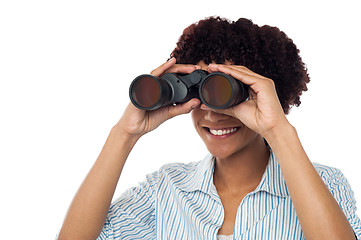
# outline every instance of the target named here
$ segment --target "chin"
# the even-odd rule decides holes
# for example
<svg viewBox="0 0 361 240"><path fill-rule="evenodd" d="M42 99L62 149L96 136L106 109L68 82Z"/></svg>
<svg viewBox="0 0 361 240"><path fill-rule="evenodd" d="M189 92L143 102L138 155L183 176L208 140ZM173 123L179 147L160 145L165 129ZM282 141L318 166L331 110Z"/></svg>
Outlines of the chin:
<svg viewBox="0 0 361 240"><path fill-rule="evenodd" d="M260 146L264 144L263 140L262 136L261 138L258 134L250 134L245 136L240 134L240 138L232 139L232 141L222 142L205 142L208 150L212 155L218 159L225 159L229 158L234 157L240 154L251 151L258 151L259 147Z"/></svg>
<svg viewBox="0 0 361 240"><path fill-rule="evenodd" d="M215 157L218 159L225 159L230 157L236 154L236 153L241 151L243 149L236 149L238 150L233 149L229 149L227 146L223 146L219 147L219 146L215 148L213 147L209 147L207 146L208 151Z"/></svg>

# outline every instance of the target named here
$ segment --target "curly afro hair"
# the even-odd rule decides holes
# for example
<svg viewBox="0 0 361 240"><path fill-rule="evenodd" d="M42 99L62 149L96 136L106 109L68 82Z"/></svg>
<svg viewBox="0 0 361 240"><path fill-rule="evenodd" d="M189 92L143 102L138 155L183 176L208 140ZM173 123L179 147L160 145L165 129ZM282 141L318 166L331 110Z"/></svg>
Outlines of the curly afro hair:
<svg viewBox="0 0 361 240"><path fill-rule="evenodd" d="M310 81L306 67L299 55L299 51L291 39L283 32L276 27L272 27L267 25L261 26L256 25L250 20L241 18L234 22L220 17L211 17L193 24L186 28L180 38L176 47L171 54L171 57L176 57L177 63L184 64L196 64L202 60L207 64L214 62L221 64L228 60L233 64L238 65L242 65L259 74L273 80L275 84L277 93L285 114L287 114L292 106L298 106L301 104L300 97L303 91L307 91L306 84Z"/></svg>

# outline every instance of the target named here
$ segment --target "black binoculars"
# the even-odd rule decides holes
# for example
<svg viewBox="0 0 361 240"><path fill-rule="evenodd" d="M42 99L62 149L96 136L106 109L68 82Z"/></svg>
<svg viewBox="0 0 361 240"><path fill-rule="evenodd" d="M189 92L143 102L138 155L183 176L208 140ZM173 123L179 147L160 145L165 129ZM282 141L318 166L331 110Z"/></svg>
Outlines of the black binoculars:
<svg viewBox="0 0 361 240"><path fill-rule="evenodd" d="M246 100L250 96L246 85L229 75L219 72L209 73L203 70L196 70L189 74L185 74L167 73L159 77L147 74L141 75L134 79L130 86L129 93L131 101L137 108L145 110L154 110L168 105L186 102L193 98L199 98L207 107L215 109L224 109L238 104Z"/></svg>

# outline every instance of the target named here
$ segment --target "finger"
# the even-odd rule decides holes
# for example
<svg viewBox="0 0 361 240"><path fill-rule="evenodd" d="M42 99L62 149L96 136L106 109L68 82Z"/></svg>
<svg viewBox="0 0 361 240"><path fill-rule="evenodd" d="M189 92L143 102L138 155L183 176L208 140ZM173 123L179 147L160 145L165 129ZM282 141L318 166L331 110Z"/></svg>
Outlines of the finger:
<svg viewBox="0 0 361 240"><path fill-rule="evenodd" d="M217 71L225 73L232 76L237 79L248 85L254 84L256 81L255 76L253 76L245 72L238 70L233 69L224 65L212 64L210 64L207 68L213 72Z"/></svg>
<svg viewBox="0 0 361 240"><path fill-rule="evenodd" d="M175 64L175 65L165 71L164 73L183 73L188 74L198 69L201 69L201 66L197 65L191 65L179 64Z"/></svg>
<svg viewBox="0 0 361 240"><path fill-rule="evenodd" d="M172 118L178 115L189 113L192 109L196 108L200 103L200 100L195 98L194 98L189 101L185 103L179 104L178 104L175 106L169 106L168 114L169 118Z"/></svg>
<svg viewBox="0 0 361 240"><path fill-rule="evenodd" d="M151 74L155 76L159 76L165 72L168 68L170 68L175 65L176 61L176 59L174 58L169 59L167 62L164 63L160 66L152 71Z"/></svg>
<svg viewBox="0 0 361 240"><path fill-rule="evenodd" d="M270 86L274 88L274 82L270 79L254 73L251 75L245 72L238 69L237 70L226 65L211 64L210 67L213 71L219 71L227 74L239 80L245 84L250 86L256 94L265 86Z"/></svg>
<svg viewBox="0 0 361 240"><path fill-rule="evenodd" d="M249 98L250 100L254 100L257 99L257 95L250 87L249 92Z"/></svg>
<svg viewBox="0 0 361 240"><path fill-rule="evenodd" d="M249 75L261 78L267 78L261 75L256 73L244 66L230 65L224 65L225 68L228 68L236 70L249 74Z"/></svg>
<svg viewBox="0 0 361 240"><path fill-rule="evenodd" d="M249 75L257 77L264 78L263 76L256 73L244 66L237 65L233 65L217 64L210 64L209 67L212 72L214 72L213 68L214 70L215 68L217 72L218 70L219 72L218 67L221 66L224 68L234 69L232 70L234 70L243 72Z"/></svg>

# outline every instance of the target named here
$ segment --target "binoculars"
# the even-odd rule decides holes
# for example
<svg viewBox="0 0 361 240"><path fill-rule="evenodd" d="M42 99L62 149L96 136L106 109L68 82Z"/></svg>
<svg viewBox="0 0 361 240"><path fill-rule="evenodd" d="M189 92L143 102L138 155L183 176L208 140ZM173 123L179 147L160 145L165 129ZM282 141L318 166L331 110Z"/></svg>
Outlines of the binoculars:
<svg viewBox="0 0 361 240"><path fill-rule="evenodd" d="M130 98L133 105L142 110L154 110L164 106L186 102L193 98L199 98L207 107L214 109L224 109L238 104L248 99L249 95L248 88L245 84L235 79L231 76L220 72L209 73L203 70L196 70L189 74L185 74L167 73L159 77L147 74L141 75L134 79L130 86L129 93Z"/></svg>

